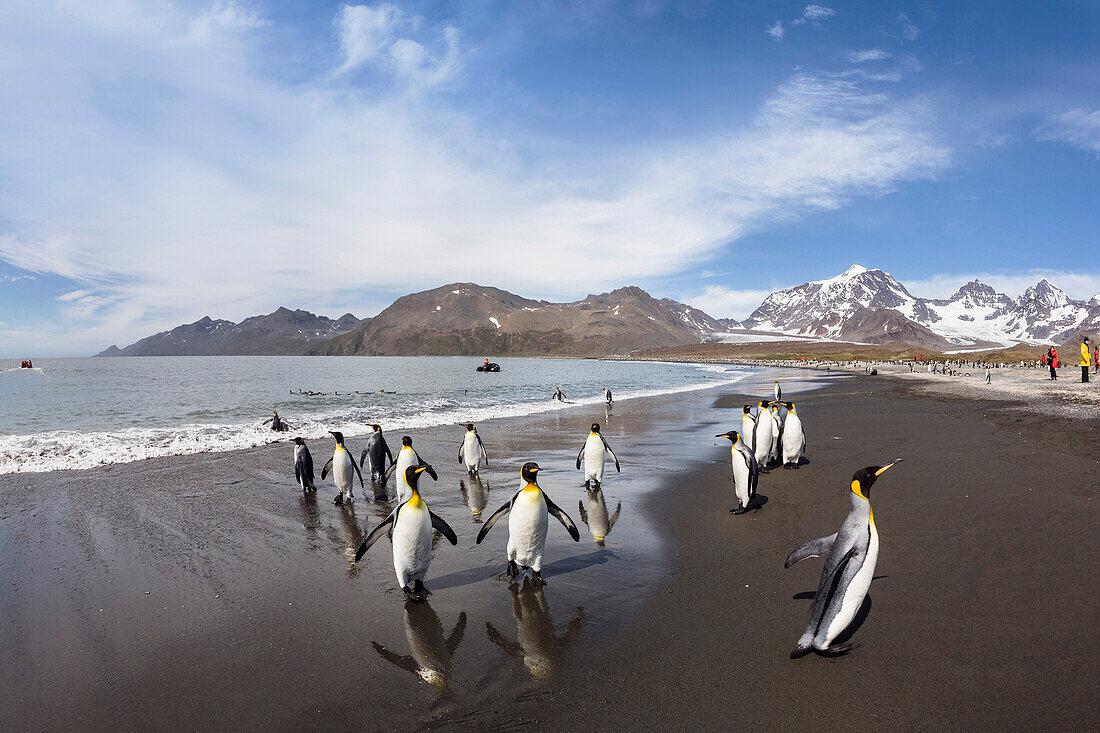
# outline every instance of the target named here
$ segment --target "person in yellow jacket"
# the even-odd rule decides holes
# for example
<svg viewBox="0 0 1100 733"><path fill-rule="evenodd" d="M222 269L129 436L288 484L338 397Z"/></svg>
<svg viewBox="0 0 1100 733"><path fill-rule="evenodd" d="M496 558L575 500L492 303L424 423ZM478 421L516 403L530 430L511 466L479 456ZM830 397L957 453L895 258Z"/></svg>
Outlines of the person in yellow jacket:
<svg viewBox="0 0 1100 733"><path fill-rule="evenodd" d="M1080 349L1080 364L1082 371L1082 382L1085 383L1089 382L1089 369L1091 357L1088 337L1084 337Z"/></svg>

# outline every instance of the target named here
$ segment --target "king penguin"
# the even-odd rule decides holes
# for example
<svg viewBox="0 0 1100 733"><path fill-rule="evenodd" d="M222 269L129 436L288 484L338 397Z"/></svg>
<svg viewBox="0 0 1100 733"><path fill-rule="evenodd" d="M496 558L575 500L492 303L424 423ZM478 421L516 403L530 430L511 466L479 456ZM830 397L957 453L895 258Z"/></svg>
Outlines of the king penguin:
<svg viewBox="0 0 1100 733"><path fill-rule="evenodd" d="M467 431L460 447L458 459L460 464L465 464L468 475L476 475L482 461L488 467L488 458L479 434L477 433L475 424L463 424Z"/></svg>
<svg viewBox="0 0 1100 733"><path fill-rule="evenodd" d="M757 417L753 414L751 405L744 405L741 424L742 428L740 432L743 441L751 451L755 451L755 434L757 422Z"/></svg>
<svg viewBox="0 0 1100 733"><path fill-rule="evenodd" d="M759 476L758 465L753 452L746 444L737 431L731 431L714 437L723 437L731 440L731 457L735 494L739 502L739 506L729 510L734 514L742 514L753 508L759 508L756 499L756 492Z"/></svg>
<svg viewBox="0 0 1100 733"><path fill-rule="evenodd" d="M405 501L411 492L410 488L406 482L405 478L408 467L427 466L427 473L435 480L439 480L435 470L424 461L412 447L412 440L410 436L402 436L402 447L395 462L391 464L385 475L385 479L395 472L398 476L397 485L398 501Z"/></svg>
<svg viewBox="0 0 1100 733"><path fill-rule="evenodd" d="M599 488L603 477L605 457L608 453L613 458L617 473L621 470L617 457L600 432L600 426L597 422L591 425L591 431L577 456L576 467L580 471L582 456L584 461L585 483L585 488Z"/></svg>
<svg viewBox="0 0 1100 733"><path fill-rule="evenodd" d="M761 400L757 414L753 448L760 472L767 473L769 460L773 447L773 438L777 428L774 417L768 408L768 403Z"/></svg>
<svg viewBox="0 0 1100 733"><path fill-rule="evenodd" d="M791 655L791 659L803 656L813 650L827 654L841 654L851 649L849 645L832 646L833 640L850 625L860 608L871 583L879 549L879 538L869 500L870 489L879 476L898 463L900 459L884 466L870 466L856 472L851 481L850 512L837 533L807 542L790 553L784 564L785 569L808 557L827 555L808 624Z"/></svg>
<svg viewBox="0 0 1100 733"><path fill-rule="evenodd" d="M574 541L579 543L579 531L569 516L548 497L537 484L537 474L541 468L534 462L526 462L521 469L521 481L524 485L514 496L491 515L477 535L476 543L480 544L498 520L509 513L509 536L507 546L507 576L512 581L524 570L530 569L532 573L532 583L537 587L547 585L540 573L548 527L548 514L552 514L567 530Z"/></svg>
<svg viewBox="0 0 1100 733"><path fill-rule="evenodd" d="M336 441L333 457L323 467L321 477L323 481L329 472L332 472L334 481L340 492L334 499L334 504L339 505L346 503L350 504L354 502L353 490L353 479L357 474L362 488L364 486L360 469L344 445L344 438L341 432L329 431Z"/></svg>
<svg viewBox="0 0 1100 733"><path fill-rule="evenodd" d="M391 465L394 461L393 456L383 435L380 425L371 424L372 432L368 438L366 446L360 457L360 468L367 468L371 482L379 482L384 489L386 482L387 457Z"/></svg>
<svg viewBox="0 0 1100 733"><path fill-rule="evenodd" d="M292 440L295 444L294 455L294 468L296 481L305 493L316 492L314 467L311 454L302 437L296 437Z"/></svg>
<svg viewBox="0 0 1100 733"><path fill-rule="evenodd" d="M457 544L457 537L447 522L431 511L420 495L417 488L420 474L428 470L431 466L421 465L407 468L405 480L410 490L410 497L403 502L365 538L355 554L354 562L358 562L376 541L386 533L392 524L392 537L393 559L396 576L406 598L416 602L424 602L430 593L424 585L423 580L431 562L433 529L440 532L453 546Z"/></svg>
<svg viewBox="0 0 1100 733"><path fill-rule="evenodd" d="M786 402L785 405L787 409L781 443L781 458L784 468L798 468L801 459L805 453L806 445L806 440L802 423L800 417L797 413L793 402Z"/></svg>
<svg viewBox="0 0 1100 733"><path fill-rule="evenodd" d="M778 403L781 401L782 391L780 384L777 379L774 384L774 388L773 392L774 396L774 401Z"/></svg>

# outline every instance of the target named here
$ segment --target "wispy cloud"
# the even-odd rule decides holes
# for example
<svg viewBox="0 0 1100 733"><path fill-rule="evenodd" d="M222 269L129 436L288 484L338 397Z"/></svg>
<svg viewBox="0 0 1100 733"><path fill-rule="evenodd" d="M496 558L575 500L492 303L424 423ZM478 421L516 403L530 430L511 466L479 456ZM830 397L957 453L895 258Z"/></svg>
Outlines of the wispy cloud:
<svg viewBox="0 0 1100 733"><path fill-rule="evenodd" d="M702 293L687 293L680 297L681 301L700 309L712 316L718 318L732 318L738 320L745 320L774 290L752 289L732 289L721 286L707 286Z"/></svg>
<svg viewBox="0 0 1100 733"><path fill-rule="evenodd" d="M791 22L792 25L801 25L807 23L819 23L827 19L836 15L836 11L828 7L816 4L808 4L803 10L802 14Z"/></svg>
<svg viewBox="0 0 1100 733"><path fill-rule="evenodd" d="M61 302L69 319L86 318L80 338L125 341L203 314L238 319L285 303L336 314L383 293L400 294L448 280L474 280L561 298L684 270L742 236L812 212L842 207L855 197L887 194L907 181L931 178L951 162L949 150L933 135L933 110L925 100L865 89L854 79L801 73L776 88L750 122L703 136L593 151L566 160L539 155L543 141L521 133L504 139L452 108L443 92L463 60L455 29L431 26L387 5L336 16L332 63L308 83L280 84L259 72L273 27L255 23L222 24L200 42L192 32L193 18L177 8L161 17L123 5L107 30L94 15L28 13L15 27L38 24L35 36L0 27L0 95L11 109L36 110L34 117L0 112L0 167L15 184L0 202L0 258L33 273L57 274L77 282ZM147 90L124 110L103 107L101 79L112 79L112 88ZM51 34L68 38L66 63L57 63ZM118 27L137 29L120 45Z"/></svg>
<svg viewBox="0 0 1100 733"><path fill-rule="evenodd" d="M882 32L888 37L906 41L912 41L916 40L920 33L920 29L918 25L912 21L906 13L902 12L897 14Z"/></svg>
<svg viewBox="0 0 1100 733"><path fill-rule="evenodd" d="M779 20L777 20L766 28L766 33L774 40L778 42L784 40L785 32L783 22Z"/></svg>
<svg viewBox="0 0 1100 733"><path fill-rule="evenodd" d="M22 280L34 280L37 278L33 275L25 275L21 275L9 276L5 275L2 279L8 282L13 283L18 282Z"/></svg>
<svg viewBox="0 0 1100 733"><path fill-rule="evenodd" d="M848 51L844 56L848 61L854 64L890 59L894 55L880 48L865 49Z"/></svg>
<svg viewBox="0 0 1100 733"><path fill-rule="evenodd" d="M1100 156L1100 109L1090 110L1083 108L1076 108L1054 115L1035 132L1039 140L1062 142Z"/></svg>

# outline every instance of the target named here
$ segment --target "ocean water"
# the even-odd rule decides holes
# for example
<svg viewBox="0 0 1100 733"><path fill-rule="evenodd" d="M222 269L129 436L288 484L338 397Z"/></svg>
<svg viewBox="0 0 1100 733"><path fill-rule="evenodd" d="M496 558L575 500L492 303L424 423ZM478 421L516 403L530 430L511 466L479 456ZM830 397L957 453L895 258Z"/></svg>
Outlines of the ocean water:
<svg viewBox="0 0 1100 733"><path fill-rule="evenodd" d="M616 400L700 389L741 381L758 370L732 366L561 359L499 359L501 373L476 373L480 359L463 357L284 357L133 357L36 360L35 370L18 370L18 361L0 362L0 474L88 468L155 457L247 448L299 435L311 439L326 437L330 429L352 436L368 433L373 422L390 431L545 412L570 407L550 400L555 386L560 386L571 404L602 402L602 387L610 387ZM277 434L261 423L275 410L295 427L293 432ZM296 393L300 390L325 393L313 396Z"/></svg>

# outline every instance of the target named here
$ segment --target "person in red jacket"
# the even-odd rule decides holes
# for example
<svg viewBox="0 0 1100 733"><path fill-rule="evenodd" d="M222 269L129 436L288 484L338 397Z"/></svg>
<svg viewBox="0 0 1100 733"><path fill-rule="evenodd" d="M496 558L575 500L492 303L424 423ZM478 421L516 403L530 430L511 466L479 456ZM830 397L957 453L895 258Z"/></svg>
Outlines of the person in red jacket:
<svg viewBox="0 0 1100 733"><path fill-rule="evenodd" d="M1057 369L1059 365L1058 353L1056 348L1051 347L1050 352L1050 364L1051 380L1057 380Z"/></svg>

